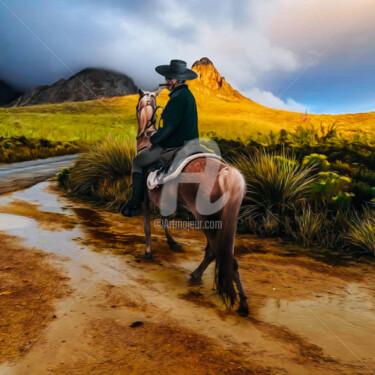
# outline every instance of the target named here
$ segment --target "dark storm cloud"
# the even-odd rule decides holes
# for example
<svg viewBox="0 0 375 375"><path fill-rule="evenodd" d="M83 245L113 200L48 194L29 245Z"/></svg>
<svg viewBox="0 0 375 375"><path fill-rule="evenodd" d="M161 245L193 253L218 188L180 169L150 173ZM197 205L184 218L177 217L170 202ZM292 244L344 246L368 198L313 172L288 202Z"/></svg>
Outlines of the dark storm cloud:
<svg viewBox="0 0 375 375"><path fill-rule="evenodd" d="M185 26L166 24L160 16L155 15L154 2L148 1L137 2L133 1L90 1L86 0L78 2L73 0L57 1L44 0L36 2L24 1L2 1L0 3L0 75L19 88L27 89L39 84L49 84L62 77L67 77L87 66L113 68L125 73L134 71L128 62L134 59L135 54L147 56L152 59L156 49L163 47L156 44L150 49L142 52L140 48L127 48L127 45L132 44L137 35L144 33L142 25L157 27L159 31L164 32L172 41L193 43L195 37L194 31ZM139 78L142 85L151 84L138 73L134 78ZM118 46L120 50L107 51L110 45ZM126 24L133 30L129 35L124 28ZM148 38L152 40L153 34L148 30ZM146 64L139 62L137 69Z"/></svg>
<svg viewBox="0 0 375 375"><path fill-rule="evenodd" d="M40 84L50 84L62 77L66 78L83 68L89 66L110 68L129 74L138 85L146 89L155 87L161 78L153 71L156 65L167 63L173 58L183 58L191 64L200 57L208 56L233 85L254 83L256 74L258 70L277 68L293 70L296 64L289 52L272 47L262 37L247 29L246 24L254 18L254 13L249 4L257 3L243 0L235 2L229 0L213 1L200 1L194 0L183 3L171 0L151 1L124 1L110 0L106 1L84 0L78 2L71 0L50 1L42 0L36 3L24 0L8 1L1 0L5 6L0 4L0 26L2 49L0 65L0 75L19 88L28 89Z"/></svg>
<svg viewBox="0 0 375 375"><path fill-rule="evenodd" d="M369 94L373 89L363 83L375 70L369 66L363 70L360 79L356 71L368 61L375 58L373 43L368 36L375 35L375 29L371 17L375 8L372 0L358 0L354 3L347 0L303 0L204 0L181 1L177 0L79 0L0 0L0 77L21 89L27 89L42 84L50 84L62 77L66 78L88 66L113 69L127 74L133 78L138 86L147 89L156 87L161 78L153 71L156 65L168 63L171 58L183 58L190 65L197 59L207 55L232 85L262 104L274 107L301 111L309 105L317 112L327 108L322 103L332 102L334 87L352 87L355 92L362 90L363 96ZM334 45L327 49L327 43L332 40ZM336 33L345 36L336 40ZM341 94L342 103L348 99Z"/></svg>

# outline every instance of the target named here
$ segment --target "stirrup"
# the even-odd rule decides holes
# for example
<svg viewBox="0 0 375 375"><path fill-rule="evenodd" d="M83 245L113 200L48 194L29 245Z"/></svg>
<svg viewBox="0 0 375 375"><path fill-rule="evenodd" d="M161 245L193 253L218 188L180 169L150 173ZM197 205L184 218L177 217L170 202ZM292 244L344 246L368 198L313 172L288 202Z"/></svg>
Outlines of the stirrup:
<svg viewBox="0 0 375 375"><path fill-rule="evenodd" d="M120 212L122 216L128 217L139 216L141 213L142 212L141 205L139 205L125 204L121 210Z"/></svg>

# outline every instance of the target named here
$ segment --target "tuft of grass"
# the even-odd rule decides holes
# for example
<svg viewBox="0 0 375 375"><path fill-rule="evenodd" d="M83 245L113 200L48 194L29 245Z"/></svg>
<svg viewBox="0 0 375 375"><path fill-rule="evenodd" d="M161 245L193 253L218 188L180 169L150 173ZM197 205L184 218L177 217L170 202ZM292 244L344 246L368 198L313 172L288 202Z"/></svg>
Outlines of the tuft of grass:
<svg viewBox="0 0 375 375"><path fill-rule="evenodd" d="M352 221L349 225L349 229L345 237L348 242L349 246L353 248L357 251L361 253L370 254L375 257L375 209L367 205L362 214L360 215L356 212L352 219Z"/></svg>
<svg viewBox="0 0 375 375"><path fill-rule="evenodd" d="M320 212L314 212L310 204L302 204L300 211L296 212L294 217L295 229L293 230L288 220L286 220L286 225L285 226L289 235L305 247L314 246L322 242L322 231L325 225L327 215L327 211L323 210Z"/></svg>
<svg viewBox="0 0 375 375"><path fill-rule="evenodd" d="M269 153L265 151L261 151L251 156L242 155L233 159L235 167L239 169L244 176L247 182L247 192L244 202L244 214L256 217L260 215L263 219L271 216L279 218L282 221L284 217L292 212L309 197L312 191L312 185L315 181L316 177L313 173L314 166L301 166L297 161L293 155L289 157L285 152L277 153Z"/></svg>
<svg viewBox="0 0 375 375"><path fill-rule="evenodd" d="M136 153L136 142L129 140L122 142L110 136L109 136L101 142L90 146L88 150L80 155L74 166L69 173L69 189L76 196L97 201L106 203L109 208L118 206L128 199L130 194L129 187L131 181L132 161Z"/></svg>

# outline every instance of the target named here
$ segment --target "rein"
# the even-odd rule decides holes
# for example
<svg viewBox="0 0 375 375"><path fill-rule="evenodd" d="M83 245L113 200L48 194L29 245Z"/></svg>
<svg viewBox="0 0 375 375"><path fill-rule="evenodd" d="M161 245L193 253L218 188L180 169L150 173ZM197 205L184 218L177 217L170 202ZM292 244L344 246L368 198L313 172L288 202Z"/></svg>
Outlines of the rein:
<svg viewBox="0 0 375 375"><path fill-rule="evenodd" d="M157 119L156 111L160 108L162 108L164 111L164 107L160 106L156 106L154 109L154 106L150 101L146 103L146 105L142 107L139 107L140 102L143 97L145 96L149 96L151 94L147 93L146 93L139 98L139 101L136 107L136 111L138 116L138 112L147 107L150 106L153 108L153 112L150 120L148 120L148 123L156 125ZM157 129L159 129L160 123L160 118L158 124ZM155 103L156 105L156 98L154 98Z"/></svg>

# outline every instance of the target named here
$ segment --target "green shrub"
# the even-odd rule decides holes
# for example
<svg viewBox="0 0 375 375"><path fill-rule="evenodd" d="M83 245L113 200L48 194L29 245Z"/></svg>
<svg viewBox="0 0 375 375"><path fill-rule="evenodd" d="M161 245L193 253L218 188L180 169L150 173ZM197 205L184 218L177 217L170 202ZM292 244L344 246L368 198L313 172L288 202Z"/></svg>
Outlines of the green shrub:
<svg viewBox="0 0 375 375"><path fill-rule="evenodd" d="M80 154L74 166L70 172L69 179L69 186L72 193L77 196L94 200L106 203L108 207L118 206L128 199L130 192L127 190L131 182L132 160L136 153L136 145L135 141L129 141L122 142L112 137L107 137L101 142L91 146L86 152Z"/></svg>
<svg viewBox="0 0 375 375"><path fill-rule="evenodd" d="M319 200L323 204L327 204L333 201L333 198L343 192L350 186L351 180L349 177L341 176L334 172L321 172L317 174L319 178L313 185L313 190L315 194L315 198Z"/></svg>
<svg viewBox="0 0 375 375"><path fill-rule="evenodd" d="M296 211L294 215L294 225L289 221L291 220L286 220L285 227L288 235L290 236L305 247L317 245L321 243L321 239L320 239L325 223L327 215L327 211L323 210L320 212L314 212L310 204L303 204L300 210Z"/></svg>
<svg viewBox="0 0 375 375"><path fill-rule="evenodd" d="M352 175L355 180L364 182L369 184L370 185L375 185L375 171L368 169L366 166L362 165L356 165L353 169Z"/></svg>
<svg viewBox="0 0 375 375"><path fill-rule="evenodd" d="M334 197L332 197L333 206L335 207L337 211L342 212L347 212L349 209L351 205L353 197L355 197L355 194L353 193L342 192L340 191L338 195Z"/></svg>
<svg viewBox="0 0 375 375"><path fill-rule="evenodd" d="M68 182L69 174L72 168L64 168L58 173L57 178L58 182L61 187L67 188L68 186Z"/></svg>
<svg viewBox="0 0 375 375"><path fill-rule="evenodd" d="M375 256L375 211L373 207L367 206L364 211L363 215L356 213L353 218L351 223L349 225L350 227L348 232L345 237L352 248L358 252L362 253L366 253Z"/></svg>
<svg viewBox="0 0 375 375"><path fill-rule="evenodd" d="M345 163L339 160L336 160L333 164L332 162L331 168L334 172L335 171L342 173L342 174L351 176L351 175L353 172L349 163Z"/></svg>
<svg viewBox="0 0 375 375"><path fill-rule="evenodd" d="M84 149L84 142L52 142L42 139L27 139L23 136L20 137L4 138L0 137L0 163L10 163L36 159L39 158L44 158L77 153L83 149Z"/></svg>
<svg viewBox="0 0 375 375"><path fill-rule="evenodd" d="M353 198L354 204L355 202L356 207L361 207L364 201L365 202L371 201L371 199L375 197L374 190L371 186L364 182L360 181L358 182L352 182L349 187L349 191L353 193L355 197Z"/></svg>
<svg viewBox="0 0 375 375"><path fill-rule="evenodd" d="M307 199L312 190L312 183L316 180L312 173L313 168L310 166L303 166L302 168L293 156L287 156L286 153L278 154L268 153L263 151L257 153L250 157L244 156L240 156L234 160L234 164L243 174L247 182L247 193L244 199L243 215L250 215L255 218L259 218L264 228L268 227L271 221L272 232L275 232L275 228L281 228L275 225L275 219L282 222L284 217L295 211L297 207Z"/></svg>
<svg viewBox="0 0 375 375"><path fill-rule="evenodd" d="M315 153L304 157L302 165L313 165L318 167L323 171L328 171L330 167L330 163L327 160L327 156L320 154L315 154Z"/></svg>

